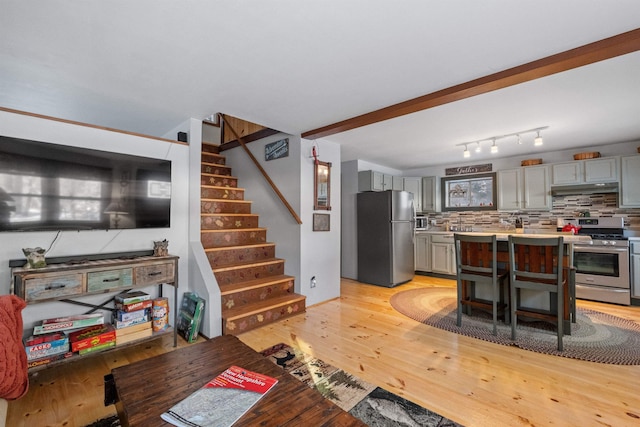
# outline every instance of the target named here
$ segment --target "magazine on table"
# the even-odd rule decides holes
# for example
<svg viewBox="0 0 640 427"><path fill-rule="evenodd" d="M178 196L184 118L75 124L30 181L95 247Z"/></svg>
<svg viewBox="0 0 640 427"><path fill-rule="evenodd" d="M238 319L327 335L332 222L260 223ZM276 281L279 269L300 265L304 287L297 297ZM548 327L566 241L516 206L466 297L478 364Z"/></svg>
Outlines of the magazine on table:
<svg viewBox="0 0 640 427"><path fill-rule="evenodd" d="M228 427L232 425L272 388L277 384L278 380L274 378L236 366L232 366L211 380L207 384L178 403L161 415L162 419L176 426L183 427Z"/></svg>

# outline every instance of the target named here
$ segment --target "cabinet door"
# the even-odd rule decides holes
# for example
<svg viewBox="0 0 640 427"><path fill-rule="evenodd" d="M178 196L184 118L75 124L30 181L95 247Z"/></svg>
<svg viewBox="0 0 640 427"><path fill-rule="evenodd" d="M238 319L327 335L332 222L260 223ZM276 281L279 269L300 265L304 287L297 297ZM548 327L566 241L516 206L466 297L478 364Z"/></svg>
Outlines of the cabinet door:
<svg viewBox="0 0 640 427"><path fill-rule="evenodd" d="M552 165L552 183L556 185L579 184L583 182L583 161L575 161L568 163L560 163Z"/></svg>
<svg viewBox="0 0 640 427"><path fill-rule="evenodd" d="M392 179L392 189L395 190L401 191L404 190L404 178L402 177L393 176Z"/></svg>
<svg viewBox="0 0 640 427"><path fill-rule="evenodd" d="M452 260L453 244L445 243L431 243L431 271L436 273L449 274L455 274L455 267Z"/></svg>
<svg viewBox="0 0 640 427"><path fill-rule="evenodd" d="M431 271L431 250L430 235L417 235L415 242L415 267L416 271L429 272Z"/></svg>
<svg viewBox="0 0 640 427"><path fill-rule="evenodd" d="M433 176L429 177L422 177L422 212L437 212L439 205L437 186L437 177Z"/></svg>
<svg viewBox="0 0 640 427"><path fill-rule="evenodd" d="M612 157L613 158L608 158L585 160L584 164L585 172L585 182L590 183L613 182L618 181L618 158Z"/></svg>
<svg viewBox="0 0 640 427"><path fill-rule="evenodd" d="M629 208L640 207L640 155L636 155L632 156L625 156L621 158L621 172L620 207Z"/></svg>
<svg viewBox="0 0 640 427"><path fill-rule="evenodd" d="M412 193L416 212L422 212L423 209L422 204L422 178L406 177L403 180L403 190Z"/></svg>
<svg viewBox="0 0 640 427"><path fill-rule="evenodd" d="M517 210L521 208L522 190L522 173L520 168L517 169L498 170L497 176L498 180L497 184L498 192L497 198L498 210Z"/></svg>
<svg viewBox="0 0 640 427"><path fill-rule="evenodd" d="M391 190L393 189L393 181L394 177L392 175L382 174L382 191Z"/></svg>
<svg viewBox="0 0 640 427"><path fill-rule="evenodd" d="M360 171L358 174L358 192L373 191L384 191L384 181L383 183L384 176L382 173L370 170Z"/></svg>
<svg viewBox="0 0 640 427"><path fill-rule="evenodd" d="M631 296L635 297L640 298L640 255L633 255L629 258L631 258Z"/></svg>
<svg viewBox="0 0 640 427"><path fill-rule="evenodd" d="M550 210L552 202L550 191L550 175L548 166L531 166L523 168L523 194L524 204L523 209Z"/></svg>

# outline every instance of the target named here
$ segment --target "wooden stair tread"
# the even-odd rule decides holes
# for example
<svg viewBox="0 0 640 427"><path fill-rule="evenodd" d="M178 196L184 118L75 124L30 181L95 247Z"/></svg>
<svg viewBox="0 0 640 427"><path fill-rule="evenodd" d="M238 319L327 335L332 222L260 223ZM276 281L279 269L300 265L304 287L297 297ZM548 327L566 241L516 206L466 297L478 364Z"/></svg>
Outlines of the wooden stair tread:
<svg viewBox="0 0 640 427"><path fill-rule="evenodd" d="M233 189L231 190L245 191L245 189L241 187L223 186L219 186L203 184L202 186L201 184L201 188L213 189L226 190Z"/></svg>
<svg viewBox="0 0 640 427"><path fill-rule="evenodd" d="M258 231L266 231L266 228L256 227L258 228L237 228L231 229L227 228L223 229L207 229L201 230L201 233L215 233L236 232ZM238 245L233 245L236 246Z"/></svg>
<svg viewBox="0 0 640 427"><path fill-rule="evenodd" d="M215 163L205 162L206 161L201 161L201 163L202 165L219 167L220 168L231 169L231 167L227 165Z"/></svg>
<svg viewBox="0 0 640 427"><path fill-rule="evenodd" d="M225 311L222 313L224 321L231 321L259 313L267 309L285 305L295 302L303 301L307 298L301 294L292 294L279 297L271 298L261 301ZM300 311L302 314L304 311Z"/></svg>
<svg viewBox="0 0 640 427"><path fill-rule="evenodd" d="M238 203L244 203L248 204L252 203L251 201L247 200L227 199L204 198L203 198L201 198L201 202L205 201L212 202L219 202Z"/></svg>
<svg viewBox="0 0 640 427"><path fill-rule="evenodd" d="M258 216L258 214L252 213L230 213L216 212L212 213L208 212L204 212L200 214L202 215L200 216L221 216L225 217L234 216L242 217L251 216Z"/></svg>
<svg viewBox="0 0 640 427"><path fill-rule="evenodd" d="M205 172L201 172L201 176L216 177L224 178L229 179L237 179L237 177L230 175L224 175L209 173ZM233 186L232 188L234 188Z"/></svg>
<svg viewBox="0 0 640 427"><path fill-rule="evenodd" d="M243 245L225 246L206 248L204 249L205 253L212 252L234 250L249 248L254 248L268 246L275 246L275 243L271 242L266 242L262 243L254 243Z"/></svg>
<svg viewBox="0 0 640 427"><path fill-rule="evenodd" d="M274 276L271 276L239 282L224 285L220 285L221 295L228 295L243 290L247 290L259 288L275 284L286 282L291 280L295 280L295 276L283 275L278 275Z"/></svg>
<svg viewBox="0 0 640 427"><path fill-rule="evenodd" d="M273 264L283 263L285 261L280 258L270 258L265 260L245 262L229 264L219 267L212 268L212 271L215 273L233 270L240 268L252 267Z"/></svg>

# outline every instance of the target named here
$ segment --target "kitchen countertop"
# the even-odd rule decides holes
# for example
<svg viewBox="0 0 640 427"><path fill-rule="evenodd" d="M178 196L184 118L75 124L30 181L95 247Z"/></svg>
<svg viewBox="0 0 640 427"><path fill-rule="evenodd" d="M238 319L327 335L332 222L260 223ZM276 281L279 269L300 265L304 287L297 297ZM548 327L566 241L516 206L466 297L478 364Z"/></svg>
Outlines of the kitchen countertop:
<svg viewBox="0 0 640 427"><path fill-rule="evenodd" d="M532 237L553 237L562 236L565 243L590 242L592 237L584 235L574 235L569 233L557 232L550 232L539 230L525 230L522 234L514 231L489 231L489 230L465 232L461 231L460 234L485 235L496 235L497 240L502 241L507 241L509 235L514 235ZM453 236L454 231L434 230L424 230L420 231L416 231L416 234L430 234L449 235Z"/></svg>

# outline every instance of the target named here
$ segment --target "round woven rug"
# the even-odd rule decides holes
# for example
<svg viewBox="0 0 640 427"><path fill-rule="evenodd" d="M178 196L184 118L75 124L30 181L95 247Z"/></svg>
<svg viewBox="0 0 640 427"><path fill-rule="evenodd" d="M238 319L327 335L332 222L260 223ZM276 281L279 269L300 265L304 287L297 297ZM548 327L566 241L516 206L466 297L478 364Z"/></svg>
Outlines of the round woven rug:
<svg viewBox="0 0 640 427"><path fill-rule="evenodd" d="M435 287L408 290L399 292L393 295L390 300L392 307L399 312L422 323L445 330L499 344L517 347L536 352L601 363L624 365L640 365L640 324L621 318L592 310L577 308L576 323L572 324L571 334L564 337L564 352L557 351L557 337L554 329L533 327L518 321L516 340L511 340L511 326L499 322L497 337L492 334L492 319L480 310L474 310L473 317L463 314L461 327L456 326L456 288L447 288Z"/></svg>

